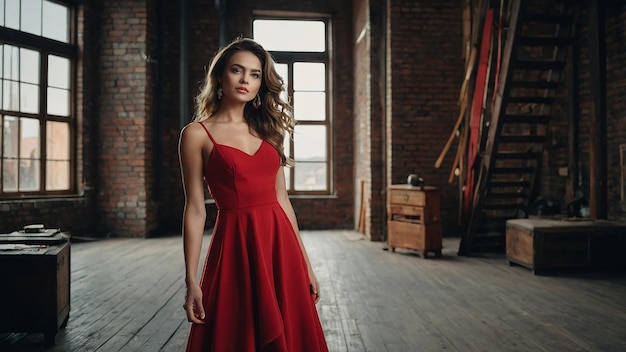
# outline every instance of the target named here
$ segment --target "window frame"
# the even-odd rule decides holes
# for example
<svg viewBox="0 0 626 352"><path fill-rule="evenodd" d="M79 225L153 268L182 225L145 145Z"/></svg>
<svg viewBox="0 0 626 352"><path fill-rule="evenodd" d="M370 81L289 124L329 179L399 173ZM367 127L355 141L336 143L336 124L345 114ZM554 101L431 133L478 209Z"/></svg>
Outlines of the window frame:
<svg viewBox="0 0 626 352"><path fill-rule="evenodd" d="M277 11L253 11L251 29L255 20L282 20L305 21L319 21L325 23L325 52L306 52L276 51L268 50L277 64L287 64L288 75L286 83L287 87L287 95L293 104L294 90L293 73L294 63L323 63L325 67L326 80L325 91L326 107L325 105L326 120L298 120L296 116L296 124L300 126L324 126L326 130L325 140L326 144L326 190L295 190L295 171L297 164L290 168L287 191L289 195L300 196L326 196L334 194L334 165L332 137L333 116L332 111L333 104L331 91L333 86L332 81L332 24L330 15L317 13L297 13ZM294 137L292 132L288 137L289 149L289 157L294 158Z"/></svg>
<svg viewBox="0 0 626 352"><path fill-rule="evenodd" d="M0 45L10 45L39 52L39 62L40 68L38 88L39 96L39 112L35 114L5 110L0 105L0 116L10 116L20 118L26 117L38 120L40 137L39 146L40 151L39 160L39 191L22 191L4 192L2 181L3 170L2 155L0 154L0 200L23 199L33 199L69 195L75 195L77 191L77 114L76 101L78 48L77 47L77 1L67 0L47 0L49 1L67 7L69 14L68 22L69 38L67 43L3 26L0 26ZM65 190L46 190L47 144L47 122L60 122L67 123L69 128L69 188ZM48 115L47 109L48 95L48 58L50 54L70 60L69 95L69 114L66 118L53 115ZM3 133L4 126L0 125L0 133ZM22 159L18 155L18 160ZM0 153L2 148L0 144Z"/></svg>

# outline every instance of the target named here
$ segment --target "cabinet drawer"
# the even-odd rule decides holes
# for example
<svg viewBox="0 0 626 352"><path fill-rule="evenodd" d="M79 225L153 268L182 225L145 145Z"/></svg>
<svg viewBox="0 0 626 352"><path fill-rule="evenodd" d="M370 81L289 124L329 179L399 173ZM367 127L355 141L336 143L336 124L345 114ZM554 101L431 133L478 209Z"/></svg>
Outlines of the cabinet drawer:
<svg viewBox="0 0 626 352"><path fill-rule="evenodd" d="M434 209L414 206L403 205L393 204L389 204L389 210L390 220L400 220L419 223L436 222L440 221L440 218L438 209Z"/></svg>
<svg viewBox="0 0 626 352"><path fill-rule="evenodd" d="M391 247L396 247L420 250L426 249L425 236L425 226L421 224L415 224L397 221L388 221L388 245Z"/></svg>
<svg viewBox="0 0 626 352"><path fill-rule="evenodd" d="M425 195L423 192L406 190L396 189L391 189L389 194L391 204L399 204L417 206L425 206Z"/></svg>

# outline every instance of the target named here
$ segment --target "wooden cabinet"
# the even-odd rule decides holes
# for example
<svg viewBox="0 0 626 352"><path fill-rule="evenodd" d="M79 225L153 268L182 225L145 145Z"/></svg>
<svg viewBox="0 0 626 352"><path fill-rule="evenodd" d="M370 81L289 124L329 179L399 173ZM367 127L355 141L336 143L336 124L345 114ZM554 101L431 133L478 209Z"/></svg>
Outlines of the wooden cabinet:
<svg viewBox="0 0 626 352"><path fill-rule="evenodd" d="M539 219L516 219L507 221L506 232L506 257L510 264L517 264L531 269L535 274L554 269L577 269L590 268L621 269L626 268L626 224L604 220L574 221Z"/></svg>
<svg viewBox="0 0 626 352"><path fill-rule="evenodd" d="M0 332L18 332L43 333L48 345L53 345L56 333L68 322L70 307L70 244L66 237L59 234L59 243L52 243L54 238L47 238L39 242L27 241L23 249L0 251L0 281L3 287L0 291ZM0 241L6 245L10 241Z"/></svg>
<svg viewBox="0 0 626 352"><path fill-rule="evenodd" d="M442 243L442 228L440 216L440 200L438 188L430 187L421 188L409 185L391 185L388 190L388 225L387 244L392 252L397 248L403 248L417 251L425 259L429 253L433 253L437 257L441 257Z"/></svg>

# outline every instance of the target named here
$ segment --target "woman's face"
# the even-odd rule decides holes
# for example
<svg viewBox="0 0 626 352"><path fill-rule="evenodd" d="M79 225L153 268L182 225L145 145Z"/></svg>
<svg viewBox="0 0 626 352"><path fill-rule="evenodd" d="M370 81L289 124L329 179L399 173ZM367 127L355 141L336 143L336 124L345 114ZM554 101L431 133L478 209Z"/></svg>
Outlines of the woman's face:
<svg viewBox="0 0 626 352"><path fill-rule="evenodd" d="M235 102L245 103L254 99L260 89L263 77L262 69L260 60L253 54L247 51L239 51L231 56L225 68L221 81L221 85L223 92L222 100L226 99Z"/></svg>

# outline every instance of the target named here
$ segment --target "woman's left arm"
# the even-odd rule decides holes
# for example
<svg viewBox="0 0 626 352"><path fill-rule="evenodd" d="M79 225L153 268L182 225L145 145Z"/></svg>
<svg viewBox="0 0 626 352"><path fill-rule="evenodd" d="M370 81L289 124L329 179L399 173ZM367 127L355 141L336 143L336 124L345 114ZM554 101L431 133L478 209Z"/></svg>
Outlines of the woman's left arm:
<svg viewBox="0 0 626 352"><path fill-rule="evenodd" d="M315 295L315 304L320 300L320 285L313 271L304 245L301 238L296 216L287 193L284 171L284 166L281 166L278 171L276 178L276 188L277 198L279 203L288 217L296 235L302 254L305 260L309 276L311 293Z"/></svg>

